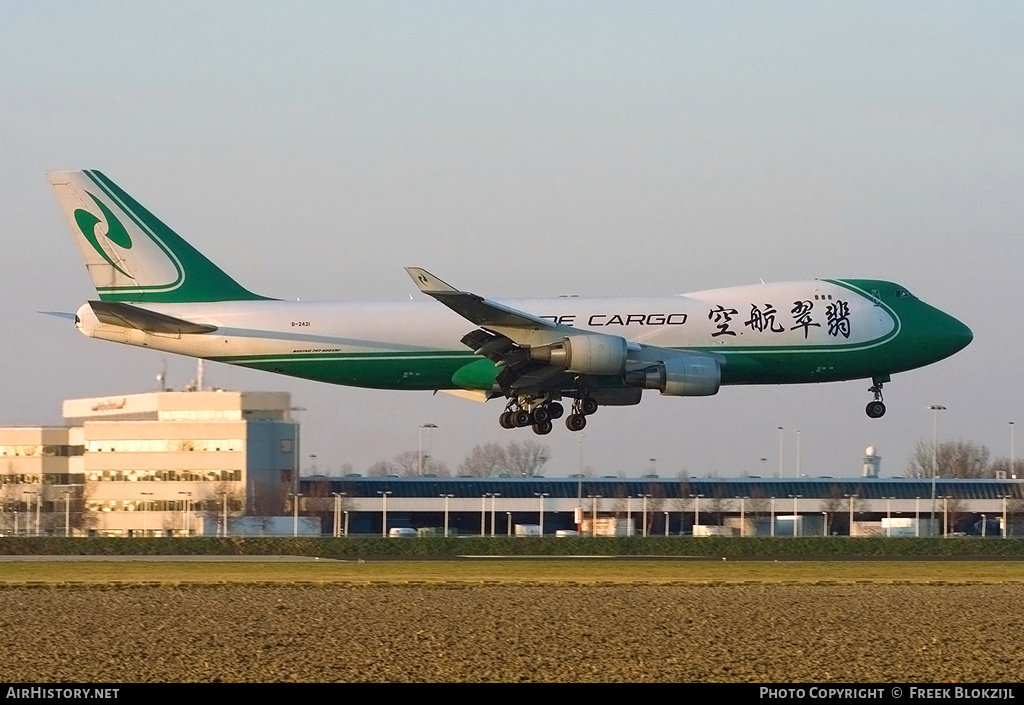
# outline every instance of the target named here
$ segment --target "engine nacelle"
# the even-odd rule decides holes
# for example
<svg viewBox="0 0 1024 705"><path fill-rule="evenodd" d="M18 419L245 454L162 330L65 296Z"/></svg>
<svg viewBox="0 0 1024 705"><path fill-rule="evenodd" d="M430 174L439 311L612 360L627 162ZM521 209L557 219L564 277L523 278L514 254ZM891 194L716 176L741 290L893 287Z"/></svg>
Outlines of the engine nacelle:
<svg viewBox="0 0 1024 705"><path fill-rule="evenodd" d="M529 348L529 359L562 368L570 372L581 374L600 375L622 374L627 356L627 344L624 338L616 336L583 334L566 337L560 342L548 345Z"/></svg>
<svg viewBox="0 0 1024 705"><path fill-rule="evenodd" d="M625 384L629 386L660 390L661 394L675 396L707 396L717 394L721 381L721 371L718 362L709 357L693 355L680 355L641 369L626 372L624 376Z"/></svg>

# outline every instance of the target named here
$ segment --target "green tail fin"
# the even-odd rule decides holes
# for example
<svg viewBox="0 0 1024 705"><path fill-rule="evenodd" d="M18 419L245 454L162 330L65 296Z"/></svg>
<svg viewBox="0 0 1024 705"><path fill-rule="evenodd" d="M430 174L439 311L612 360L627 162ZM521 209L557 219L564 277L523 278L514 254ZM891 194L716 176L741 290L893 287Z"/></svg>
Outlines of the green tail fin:
<svg viewBox="0 0 1024 705"><path fill-rule="evenodd" d="M99 171L48 172L47 176L70 227L100 299L106 301L153 303L201 302L266 299L245 289Z"/></svg>

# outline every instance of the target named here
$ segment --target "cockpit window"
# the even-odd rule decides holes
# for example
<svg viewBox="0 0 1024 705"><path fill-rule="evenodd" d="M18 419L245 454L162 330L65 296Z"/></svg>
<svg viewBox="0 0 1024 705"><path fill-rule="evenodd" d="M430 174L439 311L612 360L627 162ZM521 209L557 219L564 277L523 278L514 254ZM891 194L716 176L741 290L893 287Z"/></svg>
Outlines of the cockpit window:
<svg viewBox="0 0 1024 705"><path fill-rule="evenodd" d="M894 293L897 299L906 298L915 298L910 292L906 290L901 288L897 288Z"/></svg>

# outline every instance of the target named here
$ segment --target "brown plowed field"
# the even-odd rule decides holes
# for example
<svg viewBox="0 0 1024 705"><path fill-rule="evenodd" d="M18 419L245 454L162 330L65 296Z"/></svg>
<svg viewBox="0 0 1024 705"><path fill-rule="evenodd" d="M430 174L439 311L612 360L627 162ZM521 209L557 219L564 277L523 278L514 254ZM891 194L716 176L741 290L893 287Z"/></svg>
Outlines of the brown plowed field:
<svg viewBox="0 0 1024 705"><path fill-rule="evenodd" d="M515 681L1020 682L1024 677L1024 585L873 585L575 586L235 586L79 588L10 587L0 591L0 668L6 681L150 682L157 681Z"/></svg>

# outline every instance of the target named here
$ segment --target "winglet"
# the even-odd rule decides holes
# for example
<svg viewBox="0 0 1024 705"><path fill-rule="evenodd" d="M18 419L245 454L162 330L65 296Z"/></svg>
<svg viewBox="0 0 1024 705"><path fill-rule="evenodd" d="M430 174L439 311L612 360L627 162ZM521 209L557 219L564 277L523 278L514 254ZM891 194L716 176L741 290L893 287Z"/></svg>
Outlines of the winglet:
<svg viewBox="0 0 1024 705"><path fill-rule="evenodd" d="M460 291L421 268L415 267L405 267L406 271L421 291L426 294L445 293L455 293Z"/></svg>

